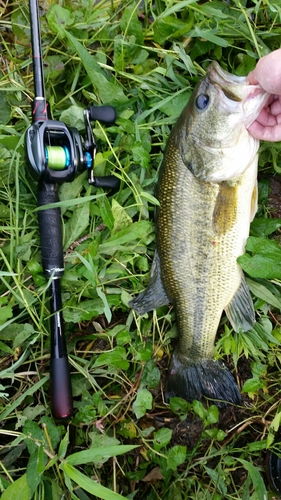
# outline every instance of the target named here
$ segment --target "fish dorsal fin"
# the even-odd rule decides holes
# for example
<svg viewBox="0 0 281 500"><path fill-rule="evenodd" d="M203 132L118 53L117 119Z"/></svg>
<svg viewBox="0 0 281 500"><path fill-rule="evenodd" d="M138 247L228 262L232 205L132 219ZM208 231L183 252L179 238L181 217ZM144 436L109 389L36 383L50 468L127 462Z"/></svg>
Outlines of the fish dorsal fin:
<svg viewBox="0 0 281 500"><path fill-rule="evenodd" d="M228 318L232 326L236 332L250 330L253 326L255 322L255 315L253 303L244 275L242 275L241 283L237 291L232 299L229 304L225 307L225 311Z"/></svg>
<svg viewBox="0 0 281 500"><path fill-rule="evenodd" d="M151 269L149 283L146 289L139 295L128 304L140 315L164 305L166 305L170 302L164 289L161 277L160 258L156 249Z"/></svg>

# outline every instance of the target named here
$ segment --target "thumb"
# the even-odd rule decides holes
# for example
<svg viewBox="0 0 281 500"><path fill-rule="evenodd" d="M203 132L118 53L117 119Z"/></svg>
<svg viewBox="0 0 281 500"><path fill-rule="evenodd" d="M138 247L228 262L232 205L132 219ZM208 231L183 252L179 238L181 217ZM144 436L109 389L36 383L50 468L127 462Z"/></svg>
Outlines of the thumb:
<svg viewBox="0 0 281 500"><path fill-rule="evenodd" d="M256 77L256 75L255 70L254 70L250 72L246 78L246 82L250 85L257 85L259 83Z"/></svg>

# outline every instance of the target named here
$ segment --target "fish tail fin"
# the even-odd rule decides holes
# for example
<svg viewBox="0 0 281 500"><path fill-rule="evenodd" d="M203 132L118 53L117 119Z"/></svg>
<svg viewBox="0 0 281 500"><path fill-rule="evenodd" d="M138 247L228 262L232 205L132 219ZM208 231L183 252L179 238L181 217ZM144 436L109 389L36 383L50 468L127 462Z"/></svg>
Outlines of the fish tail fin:
<svg viewBox="0 0 281 500"><path fill-rule="evenodd" d="M168 401L172 397L180 397L189 401L200 400L204 397L211 399L219 406L224 406L230 403L238 405L241 404L241 397L240 392L232 374L228 370L225 365L220 362L210 359L205 359L195 362L187 358L184 358L175 351L172 357L169 369L168 379L166 385L166 397Z"/></svg>

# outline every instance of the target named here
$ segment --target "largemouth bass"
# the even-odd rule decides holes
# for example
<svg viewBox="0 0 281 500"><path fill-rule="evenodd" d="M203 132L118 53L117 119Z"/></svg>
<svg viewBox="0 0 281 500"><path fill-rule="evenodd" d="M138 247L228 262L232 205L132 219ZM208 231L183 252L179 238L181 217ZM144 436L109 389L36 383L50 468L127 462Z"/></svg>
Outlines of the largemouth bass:
<svg viewBox="0 0 281 500"><path fill-rule="evenodd" d="M213 360L215 338L223 310L235 331L246 331L252 328L255 322L253 302L242 271L237 262L237 258L244 253L245 244L249 233L249 227L257 208L257 153L260 142L248 133L247 128L256 118L270 96L258 86L247 85L246 78L232 75L221 68L217 62L213 62L207 70L206 75L196 86L189 102L183 111L169 137L158 181L157 196L160 203L156 216L156 249L147 289L131 302L131 306L140 314L170 303L174 306L178 333L178 342L171 359L166 388L167 399L175 395L190 401L204 397L218 400L218 404L229 402L236 404L241 402L240 392L232 375L223 363Z"/></svg>

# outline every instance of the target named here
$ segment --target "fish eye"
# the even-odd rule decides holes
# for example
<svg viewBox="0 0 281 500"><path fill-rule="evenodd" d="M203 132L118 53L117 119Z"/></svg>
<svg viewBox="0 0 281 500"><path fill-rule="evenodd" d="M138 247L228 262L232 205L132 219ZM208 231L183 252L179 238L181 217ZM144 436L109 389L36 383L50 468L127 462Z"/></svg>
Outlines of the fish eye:
<svg viewBox="0 0 281 500"><path fill-rule="evenodd" d="M196 99L195 104L196 108L200 111L204 110L208 105L209 101L209 96L205 94L200 94Z"/></svg>

